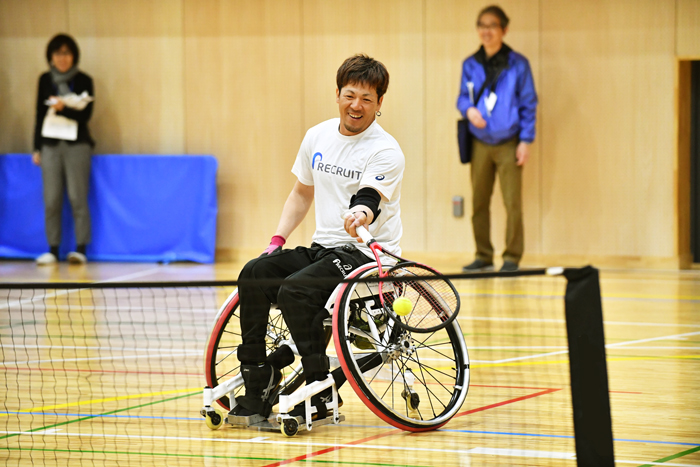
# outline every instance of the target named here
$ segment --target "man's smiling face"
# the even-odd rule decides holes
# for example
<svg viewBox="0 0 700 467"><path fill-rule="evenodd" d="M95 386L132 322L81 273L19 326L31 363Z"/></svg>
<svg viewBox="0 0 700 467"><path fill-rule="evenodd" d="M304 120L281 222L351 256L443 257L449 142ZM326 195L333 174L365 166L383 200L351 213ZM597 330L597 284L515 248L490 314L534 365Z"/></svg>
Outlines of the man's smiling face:
<svg viewBox="0 0 700 467"><path fill-rule="evenodd" d="M336 91L336 101L339 106L340 117L341 121L340 128L340 133L346 136L351 136L359 134L366 130L374 121L376 112L380 110L383 99L377 97L376 89L361 83L350 83L341 89Z"/></svg>

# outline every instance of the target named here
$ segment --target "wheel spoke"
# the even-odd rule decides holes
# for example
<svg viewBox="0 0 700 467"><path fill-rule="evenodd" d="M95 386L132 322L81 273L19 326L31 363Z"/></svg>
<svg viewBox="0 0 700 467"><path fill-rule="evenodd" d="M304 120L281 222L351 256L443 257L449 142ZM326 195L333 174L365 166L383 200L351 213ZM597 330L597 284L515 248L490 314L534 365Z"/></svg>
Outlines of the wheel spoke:
<svg viewBox="0 0 700 467"><path fill-rule="evenodd" d="M420 347L417 348L432 350L430 351L432 351L436 353L453 362L456 362L456 359L449 356L436 349L434 345L427 345L424 343L428 340L426 338L426 341L420 342Z"/></svg>
<svg viewBox="0 0 700 467"><path fill-rule="evenodd" d="M450 374L444 372L439 369L430 366L426 364L421 363L419 360L411 358L412 357L407 357L406 356L407 360L414 362L422 368L426 368L426 371L432 371L440 374L444 376L449 378L454 379L454 376ZM432 373L430 375L434 378L439 382Z"/></svg>
<svg viewBox="0 0 700 467"><path fill-rule="evenodd" d="M457 381L463 382L467 369L459 362L468 361L464 337L456 322L429 333L409 333L396 324L391 331L378 321L384 312L376 287L369 283L359 283L347 287L336 310L341 326L336 330L339 359L347 361L348 379L353 378L358 385L352 385L359 398L369 407L387 421L398 428L411 430L441 426L455 413L468 388L468 383L457 388ZM389 359L364 373L358 362L364 355L354 353L353 346L357 341L387 352ZM379 340L366 331L367 325L357 321L359 315L363 321L378 318L375 322L380 330ZM425 308L427 303L432 305L431 297L419 292L417 302ZM418 327L427 326L432 317L426 316L419 319ZM376 270L370 270L357 277L369 278L377 275ZM396 294L398 289L394 283L393 289L387 288L386 293Z"/></svg>
<svg viewBox="0 0 700 467"><path fill-rule="evenodd" d="M438 384L452 397L453 393L451 389L446 386L430 372L430 368L418 363L421 373L425 379L425 372ZM435 397L439 399L437 395L430 388L427 384L427 381L424 380L423 384L424 384L426 388L426 392L432 393Z"/></svg>

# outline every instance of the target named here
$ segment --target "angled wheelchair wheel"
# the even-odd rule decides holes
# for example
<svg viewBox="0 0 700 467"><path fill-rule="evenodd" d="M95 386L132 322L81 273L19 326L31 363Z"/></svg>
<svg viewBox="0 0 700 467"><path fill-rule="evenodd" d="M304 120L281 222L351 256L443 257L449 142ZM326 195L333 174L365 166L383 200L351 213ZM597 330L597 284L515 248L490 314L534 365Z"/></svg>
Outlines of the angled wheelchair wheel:
<svg viewBox="0 0 700 467"><path fill-rule="evenodd" d="M436 429L448 422L460 409L467 395L469 384L469 357L463 335L456 320L441 329L427 333L414 333L397 325L381 305L378 295L378 282L342 284L336 299L333 314L333 337L340 364L355 392L367 407L383 420L400 429L416 432ZM378 276L376 267L357 271L351 277L369 278Z"/></svg>
<svg viewBox="0 0 700 467"><path fill-rule="evenodd" d="M237 375L240 370L240 364L236 354L238 346L242 343L239 309L239 298L236 290L228 298L218 313L211 333L205 348L204 367L207 386L214 388L219 384ZM274 309L270 311L266 340L267 353L269 354L283 344L291 340L291 335L279 310ZM304 379L299 358L297 357L294 364L283 369L283 381L272 405L276 404L280 394L290 394L304 383ZM228 396L223 396L218 402L220 406L226 410L230 410L230 401ZM234 392L235 396L243 392L243 387L239 387ZM330 339L331 332L329 328L326 333L327 343Z"/></svg>

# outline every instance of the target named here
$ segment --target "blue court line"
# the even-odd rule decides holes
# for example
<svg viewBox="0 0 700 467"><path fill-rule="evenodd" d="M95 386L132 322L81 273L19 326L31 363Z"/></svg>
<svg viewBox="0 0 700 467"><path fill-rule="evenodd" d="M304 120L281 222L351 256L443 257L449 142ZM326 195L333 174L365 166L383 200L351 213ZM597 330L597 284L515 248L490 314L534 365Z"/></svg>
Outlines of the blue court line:
<svg viewBox="0 0 700 467"><path fill-rule="evenodd" d="M64 416L103 418L147 419L173 420L194 421L200 422L204 419L201 417L175 417L122 415L112 414L99 415L93 414L67 413L31 412L18 412L0 411L0 414L33 415ZM569 439L574 439L574 435L561 435L543 434L485 431L471 430L439 429L435 431L458 433L485 434L493 435L514 436ZM646 440L622 439L614 438L614 441L623 442L657 444L665 445L700 446L700 443L674 442ZM344 423L335 427L343 427L390 429L394 427L387 425L362 425L346 424Z"/></svg>
<svg viewBox="0 0 700 467"><path fill-rule="evenodd" d="M514 436L539 437L574 439L574 435L551 435L543 434L521 433L498 432L471 430L467 430L445 429L441 428L434 431L445 432L484 434ZM644 443L668 445L696 446L700 446L700 443L673 442L645 440L621 439L614 438L614 441L621 442ZM337 426L343 426L359 428L378 428L382 429L393 428L389 425L381 426L343 424Z"/></svg>
<svg viewBox="0 0 700 467"><path fill-rule="evenodd" d="M574 435L553 435L543 434L521 433L495 432L468 430L439 429L435 431L466 433L487 434L497 435L518 436L540 437L551 438L559 438L574 439ZM646 443L657 444L672 445L695 446L700 446L700 444L696 443L673 442L645 440L619 439L615 438L612 440L619 442Z"/></svg>

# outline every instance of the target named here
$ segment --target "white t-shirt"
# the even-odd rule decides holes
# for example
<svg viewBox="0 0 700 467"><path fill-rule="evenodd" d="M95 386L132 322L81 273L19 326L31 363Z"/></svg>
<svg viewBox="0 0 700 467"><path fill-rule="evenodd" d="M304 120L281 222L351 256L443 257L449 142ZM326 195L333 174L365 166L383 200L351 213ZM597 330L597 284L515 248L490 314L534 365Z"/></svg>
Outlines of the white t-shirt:
<svg viewBox="0 0 700 467"><path fill-rule="evenodd" d="M342 216L348 209L351 197L364 187L372 187L383 196L379 206L381 213L369 227L370 233L382 246L393 253L400 255L401 251L399 244L402 233L400 214L400 192L405 163L404 156L397 141L375 121L362 133L354 136L344 136L339 132L340 118L333 118L309 129L305 135L292 170L302 184L314 187L316 229L312 240L328 249L354 243L366 256L375 259L368 247L355 241L345 230Z"/></svg>

